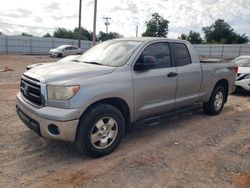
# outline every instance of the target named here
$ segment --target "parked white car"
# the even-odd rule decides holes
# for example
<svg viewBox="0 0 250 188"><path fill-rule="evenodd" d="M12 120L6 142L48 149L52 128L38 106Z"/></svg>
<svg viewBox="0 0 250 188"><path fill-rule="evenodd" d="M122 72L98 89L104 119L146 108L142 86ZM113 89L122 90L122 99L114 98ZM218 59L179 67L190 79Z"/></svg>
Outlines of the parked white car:
<svg viewBox="0 0 250 188"><path fill-rule="evenodd" d="M70 55L78 55L83 53L83 50L79 48L75 47L71 45L62 45L54 49L52 49L49 51L49 55L53 57L64 57Z"/></svg>
<svg viewBox="0 0 250 188"><path fill-rule="evenodd" d="M250 56L239 56L239 57L233 60L233 62L237 64L239 68L235 84L237 88L237 89L242 90L242 89L246 91L250 92Z"/></svg>

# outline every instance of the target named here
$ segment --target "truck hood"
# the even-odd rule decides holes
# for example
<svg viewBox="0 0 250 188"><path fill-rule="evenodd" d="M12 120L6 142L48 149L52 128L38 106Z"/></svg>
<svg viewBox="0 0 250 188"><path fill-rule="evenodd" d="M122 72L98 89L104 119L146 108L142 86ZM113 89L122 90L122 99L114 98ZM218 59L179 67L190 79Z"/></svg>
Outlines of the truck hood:
<svg viewBox="0 0 250 188"><path fill-rule="evenodd" d="M243 74L250 74L250 67L239 67L238 73Z"/></svg>
<svg viewBox="0 0 250 188"><path fill-rule="evenodd" d="M45 79L45 82L52 82L69 81L79 79L92 77L111 73L115 68L115 67L104 66L100 65L91 64L76 62L64 62L62 63L56 63L44 64L31 69L30 70L26 72L26 74L30 74L29 73L37 75Z"/></svg>

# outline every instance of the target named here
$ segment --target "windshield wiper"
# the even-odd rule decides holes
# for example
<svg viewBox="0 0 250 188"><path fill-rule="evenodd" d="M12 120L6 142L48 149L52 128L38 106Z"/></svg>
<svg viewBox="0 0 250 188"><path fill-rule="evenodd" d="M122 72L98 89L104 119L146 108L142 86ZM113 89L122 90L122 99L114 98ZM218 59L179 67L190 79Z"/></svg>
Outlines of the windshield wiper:
<svg viewBox="0 0 250 188"><path fill-rule="evenodd" d="M81 62L79 60L75 59L70 61L77 62Z"/></svg>
<svg viewBox="0 0 250 188"><path fill-rule="evenodd" d="M91 64L100 65L105 66L103 64L96 62L90 62L84 61L84 63Z"/></svg>

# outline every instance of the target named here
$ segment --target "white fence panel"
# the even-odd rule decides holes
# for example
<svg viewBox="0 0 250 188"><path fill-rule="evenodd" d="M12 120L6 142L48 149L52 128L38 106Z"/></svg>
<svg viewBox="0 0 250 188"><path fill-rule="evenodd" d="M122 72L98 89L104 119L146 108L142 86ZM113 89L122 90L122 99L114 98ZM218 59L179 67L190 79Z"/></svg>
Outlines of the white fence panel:
<svg viewBox="0 0 250 188"><path fill-rule="evenodd" d="M76 46L78 45L78 41L73 39L50 38L40 37L17 36L14 36L0 35L0 53L5 54L48 54L48 53L50 49L58 47L58 46L68 44ZM91 41L83 41L82 39L81 44L81 48L85 51L91 47Z"/></svg>
<svg viewBox="0 0 250 188"><path fill-rule="evenodd" d="M78 45L78 41L73 39L50 38L38 37L16 36L0 35L0 53L5 54L48 54L49 50L58 46L68 44L76 46ZM237 57L241 55L250 55L250 44L223 44L225 45L219 44L205 44L197 45L193 45L199 56L213 57L228 58L233 58ZM85 51L91 47L91 41L85 41L81 40L81 48Z"/></svg>
<svg viewBox="0 0 250 188"><path fill-rule="evenodd" d="M226 58L235 58L241 55L250 55L250 44L223 44L225 45L219 44L203 44L199 45L195 44L197 45L193 45L197 52L199 56L213 57Z"/></svg>

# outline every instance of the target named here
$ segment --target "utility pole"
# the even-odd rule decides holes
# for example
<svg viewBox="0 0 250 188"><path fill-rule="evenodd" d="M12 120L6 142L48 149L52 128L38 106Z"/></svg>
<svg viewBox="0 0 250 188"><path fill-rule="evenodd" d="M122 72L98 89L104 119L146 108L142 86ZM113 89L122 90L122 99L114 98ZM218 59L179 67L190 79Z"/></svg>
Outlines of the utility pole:
<svg viewBox="0 0 250 188"><path fill-rule="evenodd" d="M93 29L93 38L92 45L93 47L96 43L96 21L97 7L97 0L95 0L94 3L94 14Z"/></svg>
<svg viewBox="0 0 250 188"><path fill-rule="evenodd" d="M106 26L106 34L108 34L108 27L110 24L109 20L112 18L109 17L103 17L104 20L105 18L105 23L104 23Z"/></svg>
<svg viewBox="0 0 250 188"><path fill-rule="evenodd" d="M136 37L138 37L138 25L136 25Z"/></svg>
<svg viewBox="0 0 250 188"><path fill-rule="evenodd" d="M80 49L81 45L81 35L80 31L81 27L81 14L82 0L79 0L79 18L78 33L78 46Z"/></svg>

